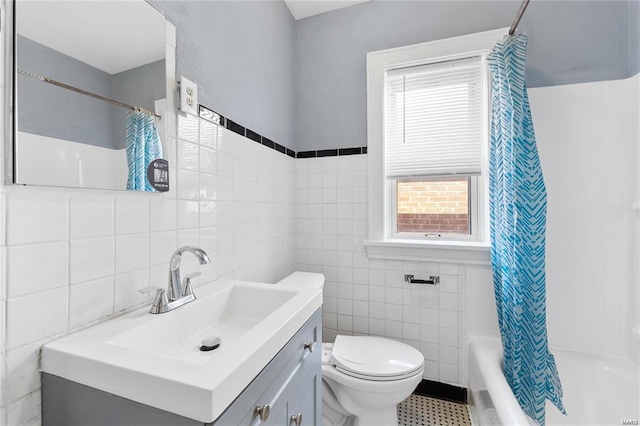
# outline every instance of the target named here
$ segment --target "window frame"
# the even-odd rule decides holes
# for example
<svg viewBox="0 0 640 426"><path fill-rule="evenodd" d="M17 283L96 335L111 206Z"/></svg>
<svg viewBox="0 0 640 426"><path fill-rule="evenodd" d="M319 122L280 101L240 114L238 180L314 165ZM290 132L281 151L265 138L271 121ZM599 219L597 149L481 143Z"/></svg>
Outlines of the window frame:
<svg viewBox="0 0 640 426"><path fill-rule="evenodd" d="M393 68L413 66L433 62L447 61L472 56L481 56L483 60L483 77L490 88L489 73L485 59L495 44L507 34L508 28L506 28L367 53L367 116L369 204L369 239L363 243L367 248L369 257L382 258L399 258L400 254L395 248L401 247L405 256L411 248L422 250L425 254L412 256L424 260L447 259L451 257L451 248L461 248L463 252L472 253L470 263L488 263L489 234L488 229L488 179L486 171L488 164L489 106L489 89L484 92L487 118L483 121L483 134L486 138L483 148L484 165L482 177L477 180L476 202L477 238L450 238L454 234L447 234L449 238L418 238L403 233L394 235L390 230L390 192L385 174L384 149L384 88L386 71ZM448 254L437 250L445 247ZM459 253L452 257L462 260ZM478 256L477 251L486 252Z"/></svg>

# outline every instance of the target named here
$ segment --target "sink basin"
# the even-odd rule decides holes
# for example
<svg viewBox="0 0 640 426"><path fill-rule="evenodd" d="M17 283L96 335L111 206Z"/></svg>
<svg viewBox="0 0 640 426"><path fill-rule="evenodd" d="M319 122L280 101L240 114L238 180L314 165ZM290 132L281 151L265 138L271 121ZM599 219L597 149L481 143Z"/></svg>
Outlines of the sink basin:
<svg viewBox="0 0 640 426"><path fill-rule="evenodd" d="M215 293L215 297L209 297L208 303L194 303L192 309L176 309L173 315L162 314L154 321L147 322L115 336L106 343L158 356L162 356L194 364L201 364L211 362L233 344L297 294L294 290L265 285L260 286L241 284L235 284ZM200 352L201 340L213 336L221 337L221 347L213 352ZM157 330L162 330L162 335L158 337Z"/></svg>
<svg viewBox="0 0 640 426"><path fill-rule="evenodd" d="M149 314L146 307L50 343L43 347L41 368L44 372L205 423L214 421L304 324L322 304L322 291L314 288L295 287L227 280L222 280L197 288L195 301L167 313L156 315ZM205 353L199 350L202 339L215 336L222 338L220 348Z"/></svg>

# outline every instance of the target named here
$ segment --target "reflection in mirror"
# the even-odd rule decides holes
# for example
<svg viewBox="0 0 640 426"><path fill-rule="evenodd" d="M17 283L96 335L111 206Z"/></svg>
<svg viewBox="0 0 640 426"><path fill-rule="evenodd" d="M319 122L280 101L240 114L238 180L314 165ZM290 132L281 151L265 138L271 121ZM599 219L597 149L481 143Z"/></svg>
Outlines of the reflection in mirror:
<svg viewBox="0 0 640 426"><path fill-rule="evenodd" d="M166 90L165 39L165 20L163 15L144 0L110 1L17 1L15 7L15 59L16 75L15 100L14 181L19 184L150 191L168 189L168 175L165 161L152 161L164 158L164 122ZM146 177L149 164L157 168L150 171L151 181Z"/></svg>

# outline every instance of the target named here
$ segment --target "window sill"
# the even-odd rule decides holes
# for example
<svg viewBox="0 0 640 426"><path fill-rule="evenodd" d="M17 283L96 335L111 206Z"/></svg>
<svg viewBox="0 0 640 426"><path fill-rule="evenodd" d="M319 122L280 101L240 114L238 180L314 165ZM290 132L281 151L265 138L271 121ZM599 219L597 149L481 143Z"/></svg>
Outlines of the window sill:
<svg viewBox="0 0 640 426"><path fill-rule="evenodd" d="M491 264L490 244L482 242L434 241L388 240L377 241L371 240L366 240L363 243L367 251L368 258L379 259L420 261L487 265Z"/></svg>

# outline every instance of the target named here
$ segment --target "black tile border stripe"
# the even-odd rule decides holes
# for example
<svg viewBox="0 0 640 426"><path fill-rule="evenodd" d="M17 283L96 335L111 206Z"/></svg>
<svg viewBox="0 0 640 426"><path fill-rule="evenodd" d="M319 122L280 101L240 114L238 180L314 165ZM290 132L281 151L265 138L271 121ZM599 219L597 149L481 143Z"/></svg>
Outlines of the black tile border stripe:
<svg viewBox="0 0 640 426"><path fill-rule="evenodd" d="M297 153L297 158L316 158L316 151L301 151Z"/></svg>
<svg viewBox="0 0 640 426"><path fill-rule="evenodd" d="M367 147L342 148L296 152L269 139L268 138L241 125L202 105L199 105L199 117L208 121L226 128L231 131L277 151L292 158L315 158L367 154Z"/></svg>
<svg viewBox="0 0 640 426"><path fill-rule="evenodd" d="M336 149L330 149L326 150L320 150L316 151L317 155L317 157L324 157L337 156L338 154L338 150Z"/></svg>
<svg viewBox="0 0 640 426"><path fill-rule="evenodd" d="M262 143L262 136L255 132L247 128L245 129L246 133L246 137L260 144Z"/></svg>
<svg viewBox="0 0 640 426"><path fill-rule="evenodd" d="M465 388L439 382L423 379L418 385L413 394L436 398L453 402L463 403L467 403L467 389Z"/></svg>
<svg viewBox="0 0 640 426"><path fill-rule="evenodd" d="M229 119L226 119L226 128L230 130L235 133L239 134L242 136L246 136L246 128L240 125Z"/></svg>
<svg viewBox="0 0 640 426"><path fill-rule="evenodd" d="M311 151L300 151L296 154L296 158L318 158L322 157L343 156L365 154L367 154L367 147L354 147L352 148L343 148L323 150Z"/></svg>
<svg viewBox="0 0 640 426"><path fill-rule="evenodd" d="M263 137L262 142L262 144L270 148L275 149L275 142L274 142L269 139L265 137Z"/></svg>
<svg viewBox="0 0 640 426"><path fill-rule="evenodd" d="M341 148L339 149L338 150L338 154L339 156L352 155L362 154L362 148Z"/></svg>

